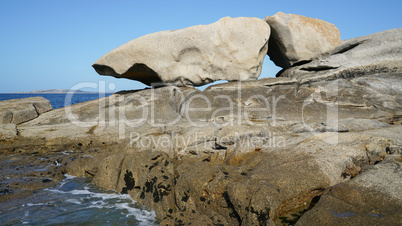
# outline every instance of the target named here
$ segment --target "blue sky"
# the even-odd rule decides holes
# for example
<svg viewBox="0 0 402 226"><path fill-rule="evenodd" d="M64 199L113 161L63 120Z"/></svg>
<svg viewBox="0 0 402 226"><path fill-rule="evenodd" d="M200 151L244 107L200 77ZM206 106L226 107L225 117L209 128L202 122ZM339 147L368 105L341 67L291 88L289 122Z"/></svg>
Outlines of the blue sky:
<svg viewBox="0 0 402 226"><path fill-rule="evenodd" d="M104 81L106 85L112 84L116 90L139 89L146 86L135 81L98 75L91 66L97 59L111 50L135 38L151 33L163 30L179 29L195 25L212 23L226 16L236 17L243 16L264 18L268 15L273 15L279 11L317 18L333 23L339 28L343 40L394 28L402 28L402 1L398 0L369 1L355 0L328 1L298 0L231 1L210 0L196 1L133 1L118 0L114 1L90 0L0 0L0 74L1 78L0 87L0 93L27 91L42 89L69 89L84 82L91 84L99 84L99 81ZM261 77L273 77L279 69L266 57Z"/></svg>

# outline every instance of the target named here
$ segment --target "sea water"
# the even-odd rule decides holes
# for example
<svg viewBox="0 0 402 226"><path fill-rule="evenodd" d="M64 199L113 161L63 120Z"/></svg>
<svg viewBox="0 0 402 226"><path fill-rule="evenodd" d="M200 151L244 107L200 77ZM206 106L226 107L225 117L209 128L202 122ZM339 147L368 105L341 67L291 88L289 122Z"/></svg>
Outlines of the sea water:
<svg viewBox="0 0 402 226"><path fill-rule="evenodd" d="M56 224L73 225L157 225L157 223L154 212L136 203L129 195L119 194L113 191L101 189L90 183L90 179L86 178L78 178L65 174L66 178L59 183L56 187L49 189L39 190L32 195L18 200L8 200L0 204L0 225L19 225L23 224L34 225L52 225ZM41 96L50 101L52 105L53 109L64 107L66 94L0 94L0 101L3 100ZM87 93L73 95L71 104L97 99L104 96L109 96L110 94Z"/></svg>
<svg viewBox="0 0 402 226"><path fill-rule="evenodd" d="M90 179L86 178L78 178L65 174L66 178L59 183L57 187L40 190L24 200L19 200L14 207L9 208L0 208L0 225L19 225L23 224L34 225L52 225L56 224L75 225L157 225L154 211L148 209L135 202L129 195L123 194L119 194L113 191L101 189L90 183ZM0 207L2 207L2 203L0 203Z"/></svg>
<svg viewBox="0 0 402 226"><path fill-rule="evenodd" d="M51 104L53 109L61 108L67 106L65 102L65 99L68 94L60 93L53 94L47 93L0 93L0 101L4 100L15 99L26 98L31 97L35 97L39 96L44 98L50 101ZM71 101L72 102L68 104L74 104L101 98L102 97L106 97L111 95L113 93L76 93L72 95Z"/></svg>

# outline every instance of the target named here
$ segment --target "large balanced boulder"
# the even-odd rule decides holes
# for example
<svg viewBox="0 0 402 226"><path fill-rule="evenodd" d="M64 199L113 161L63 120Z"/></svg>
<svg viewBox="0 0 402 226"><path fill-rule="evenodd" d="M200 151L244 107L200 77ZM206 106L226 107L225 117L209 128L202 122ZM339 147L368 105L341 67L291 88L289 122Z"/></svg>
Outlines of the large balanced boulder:
<svg viewBox="0 0 402 226"><path fill-rule="evenodd" d="M179 30L163 31L147 35L133 40L109 52L93 64L94 69L101 75L110 75L115 77L136 80L148 85L159 86L165 84L171 84L179 86L199 86L219 80L238 81L258 78L261 72L263 61L267 51L268 41L270 34L270 28L264 20L256 18L248 18L244 17L236 18L225 17L214 23L207 25L199 25Z"/></svg>
<svg viewBox="0 0 402 226"><path fill-rule="evenodd" d="M270 26L272 33L269 42L268 54L273 62L278 66L284 68L288 68L298 62L308 60L319 57L322 53L330 51L341 44L341 40L340 33L336 26L328 22L319 19L306 17L301 15L287 14L279 12L273 16L267 16L265 19Z"/></svg>
<svg viewBox="0 0 402 226"><path fill-rule="evenodd" d="M281 72L277 76L296 79L302 83L310 83L314 81L327 80L333 80L337 78L347 78L371 75L382 73L382 74L397 73L402 72L402 28L398 29L393 29L347 40L342 43L342 45L336 48L320 58L307 63L292 67ZM386 85L391 87L397 85L401 77L397 77L396 81Z"/></svg>

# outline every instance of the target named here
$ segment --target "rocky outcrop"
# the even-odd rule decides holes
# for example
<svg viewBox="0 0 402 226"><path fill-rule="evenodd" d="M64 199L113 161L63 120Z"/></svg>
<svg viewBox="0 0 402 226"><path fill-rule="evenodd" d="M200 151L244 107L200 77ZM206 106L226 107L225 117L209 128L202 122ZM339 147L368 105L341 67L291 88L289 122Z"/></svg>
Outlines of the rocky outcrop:
<svg viewBox="0 0 402 226"><path fill-rule="evenodd" d="M29 97L31 98L16 99L0 101L0 124L19 124L37 118L41 114L45 112L50 111L52 108L50 101L42 97Z"/></svg>
<svg viewBox="0 0 402 226"><path fill-rule="evenodd" d="M265 19L271 28L271 34L269 42L268 54L273 62L278 66L286 69L299 62L306 61L320 57L324 53L332 50L341 44L341 40L340 33L336 26L323 20L292 14L287 14L280 12L272 16L267 16Z"/></svg>
<svg viewBox="0 0 402 226"><path fill-rule="evenodd" d="M154 209L162 225L187 224L196 222L218 225L257 225L295 222L303 215L301 222L308 222L315 212L326 213L322 216L334 225L339 217L329 218L335 213L343 213L341 207L326 208L332 203L323 202L339 187L359 181L359 186L379 194L392 197L373 214L384 214L398 207L392 200L400 199L400 192L390 189L370 190L372 186L383 186L389 172L380 170L383 161L400 158L402 143L400 74L389 73L300 84L296 79L284 78L269 78L241 83L236 82L214 85L202 91L192 88L171 86L120 93L104 98L50 111L31 121L18 125L18 135L14 142L0 142L0 150L4 153L36 154L53 153L61 165L62 172L73 175L93 177L93 182L101 187L129 194L137 201ZM387 224L400 220L397 215L381 218L381 222ZM369 215L368 204L355 215ZM381 209L389 204L391 209ZM366 184L369 176L373 181ZM385 179L374 181L373 177Z"/></svg>
<svg viewBox="0 0 402 226"><path fill-rule="evenodd" d="M178 86L198 86L210 83L218 80L239 81L251 79L257 79L261 72L263 60L267 51L268 39L270 35L270 28L263 20L256 18L232 18L226 17L212 24L195 26L179 30L157 32L133 40L109 52L94 63L93 67L100 75L109 75L119 78L124 78L136 80L148 85L159 86L164 83Z"/></svg>
<svg viewBox="0 0 402 226"><path fill-rule="evenodd" d="M309 83L314 81L331 80L338 78L344 78L364 76L372 74L387 73L393 73L401 72L402 68L402 29L393 29L361 37L350 39L343 42L342 45L329 52L326 55L307 63L289 68L276 76L294 78L298 80L302 83ZM386 85L391 87L399 82L394 81ZM363 79L361 82L364 83Z"/></svg>
<svg viewBox="0 0 402 226"><path fill-rule="evenodd" d="M16 124L20 124L31 120L46 112L50 111L52 108L50 101L42 97L29 97L31 98L16 99L0 101L0 141L8 141L12 140L17 137L18 132L17 131Z"/></svg>

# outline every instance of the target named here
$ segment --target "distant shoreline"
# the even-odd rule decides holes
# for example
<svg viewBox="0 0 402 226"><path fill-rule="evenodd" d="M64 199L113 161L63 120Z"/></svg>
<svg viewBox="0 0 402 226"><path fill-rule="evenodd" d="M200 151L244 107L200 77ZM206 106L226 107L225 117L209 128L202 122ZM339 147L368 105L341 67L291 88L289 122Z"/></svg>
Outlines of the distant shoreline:
<svg viewBox="0 0 402 226"><path fill-rule="evenodd" d="M53 92L55 93L51 92L15 92L11 93L0 93L1 94L69 94L66 92ZM75 94L98 94L98 92L72 92ZM103 92L100 94L112 94L116 92L114 92Z"/></svg>
<svg viewBox="0 0 402 226"><path fill-rule="evenodd" d="M21 92L3 93L6 94L66 94L71 92L75 94L89 94L106 93L104 94L115 93L113 92L96 92L77 90L57 89L51 89L49 90L39 90L31 91Z"/></svg>

